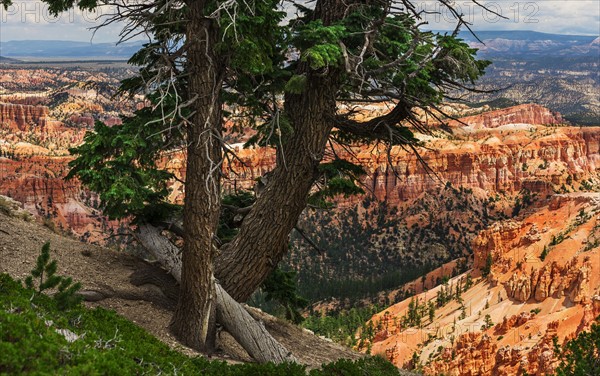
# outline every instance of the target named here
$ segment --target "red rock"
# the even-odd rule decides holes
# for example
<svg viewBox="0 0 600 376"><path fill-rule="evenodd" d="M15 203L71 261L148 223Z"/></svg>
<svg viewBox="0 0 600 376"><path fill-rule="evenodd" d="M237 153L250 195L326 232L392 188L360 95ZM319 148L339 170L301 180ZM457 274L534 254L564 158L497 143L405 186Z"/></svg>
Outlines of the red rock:
<svg viewBox="0 0 600 376"><path fill-rule="evenodd" d="M25 131L32 127L42 127L46 126L49 109L45 106L38 106L4 103L0 103L0 128L7 128L13 131L19 130L21 131Z"/></svg>
<svg viewBox="0 0 600 376"><path fill-rule="evenodd" d="M566 124L559 112L553 112L542 106L535 104L523 104L498 110L486 112L482 114L465 117L460 119L460 121L476 128L496 128L504 125L515 124L530 124L549 125ZM449 125L453 127L460 127L464 125L456 121L451 121Z"/></svg>

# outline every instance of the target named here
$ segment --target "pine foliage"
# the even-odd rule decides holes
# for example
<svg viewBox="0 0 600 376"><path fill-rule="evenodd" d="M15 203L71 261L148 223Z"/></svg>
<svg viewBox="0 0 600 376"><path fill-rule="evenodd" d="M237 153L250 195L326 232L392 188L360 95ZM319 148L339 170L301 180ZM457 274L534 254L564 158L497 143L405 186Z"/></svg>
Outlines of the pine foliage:
<svg viewBox="0 0 600 376"><path fill-rule="evenodd" d="M64 309L78 305L81 301L81 297L76 294L81 287L80 282L73 283L72 278L56 275L57 269L57 260L50 260L50 243L46 242L41 248L41 252L37 259L36 264L30 275L25 278L25 287L34 291L38 294L42 293L46 290L57 289L53 297L56 302L59 309Z"/></svg>
<svg viewBox="0 0 600 376"><path fill-rule="evenodd" d="M558 356L559 360L559 364L555 371L557 376L591 376L600 375L600 324L597 322L591 325L590 331L581 332L577 337L563 344L562 349L558 346L558 339L554 337L555 352ZM600 320L600 315L597 319Z"/></svg>

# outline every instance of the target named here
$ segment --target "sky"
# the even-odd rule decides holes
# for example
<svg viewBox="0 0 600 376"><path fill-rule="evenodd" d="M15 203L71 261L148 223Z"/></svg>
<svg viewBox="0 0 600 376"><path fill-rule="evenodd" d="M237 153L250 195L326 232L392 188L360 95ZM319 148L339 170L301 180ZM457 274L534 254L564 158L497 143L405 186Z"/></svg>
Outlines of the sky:
<svg viewBox="0 0 600 376"><path fill-rule="evenodd" d="M530 30L549 33L564 34L600 35L600 0L549 0L527 1L503 0L490 1L480 0L478 1L508 19L504 19L475 5L469 0L455 0L454 3L473 25L473 30ZM94 12L82 12L78 10L62 13L56 18L51 16L46 5L38 0L13 0L13 4L8 10L0 9L0 41L21 40L68 40L98 43L113 42L119 39L120 26L115 25L101 29L95 36L89 28L98 24L97 18L111 11L107 7ZM426 14L425 19L432 30L443 30L452 29L453 22L451 15L435 1L427 0L412 0L418 9L433 12L442 10L441 14Z"/></svg>

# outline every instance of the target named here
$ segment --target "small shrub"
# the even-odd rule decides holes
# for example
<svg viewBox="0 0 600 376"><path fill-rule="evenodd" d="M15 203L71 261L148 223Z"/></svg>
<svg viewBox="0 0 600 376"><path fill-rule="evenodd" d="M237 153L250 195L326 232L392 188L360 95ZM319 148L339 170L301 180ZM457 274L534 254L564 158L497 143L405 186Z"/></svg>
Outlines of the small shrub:
<svg viewBox="0 0 600 376"><path fill-rule="evenodd" d="M587 191L591 191L593 188L592 184L585 180L584 179L581 183L581 187L582 189ZM591 182L591 179L590 180Z"/></svg>
<svg viewBox="0 0 600 376"><path fill-rule="evenodd" d="M27 211L23 211L20 216L24 221L29 222L33 221L34 218L32 214Z"/></svg>
<svg viewBox="0 0 600 376"><path fill-rule="evenodd" d="M487 313L484 319L484 325L482 325L481 329L484 330L486 330L494 326L494 324L491 319L491 316L488 314Z"/></svg>
<svg viewBox="0 0 600 376"><path fill-rule="evenodd" d="M0 197L0 213L2 213L8 216L12 216L12 206L10 202L5 198L4 197Z"/></svg>
<svg viewBox="0 0 600 376"><path fill-rule="evenodd" d="M43 219L43 226L55 233L59 233L58 232L56 225L52 219L48 217L47 217Z"/></svg>
<svg viewBox="0 0 600 376"><path fill-rule="evenodd" d="M482 277L486 278L491 272L491 270L493 263L493 257L490 252L487 257L486 259L486 263L482 269L481 270Z"/></svg>
<svg viewBox="0 0 600 376"><path fill-rule="evenodd" d="M42 247L40 255L38 256L35 268L31 270L31 275L25 278L25 286L29 289L35 290L37 294L41 294L44 290L53 289L58 289L54 297L60 310L76 306L80 303L81 297L77 295L77 291L81 288L81 283L74 283L70 277L64 277L56 275L57 268L57 264L56 260L50 260L50 243L46 242Z"/></svg>
<svg viewBox="0 0 600 376"><path fill-rule="evenodd" d="M547 246L544 246L544 248L540 256L540 260L543 261L544 261L547 256L549 251Z"/></svg>
<svg viewBox="0 0 600 376"><path fill-rule="evenodd" d="M318 370L314 370L310 372L309 376L348 375L399 375L398 369L388 361L378 356L373 356L353 361L346 359L341 359L333 363L323 365L322 369Z"/></svg>

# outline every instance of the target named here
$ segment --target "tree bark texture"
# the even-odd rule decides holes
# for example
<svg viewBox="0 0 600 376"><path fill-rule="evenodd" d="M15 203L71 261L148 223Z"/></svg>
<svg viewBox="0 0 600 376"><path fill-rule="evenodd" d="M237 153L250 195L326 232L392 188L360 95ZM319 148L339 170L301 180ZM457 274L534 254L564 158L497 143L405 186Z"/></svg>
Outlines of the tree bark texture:
<svg viewBox="0 0 600 376"><path fill-rule="evenodd" d="M286 94L284 111L293 126L293 133L284 140L277 153L277 164L264 189L256 201L250 213L246 216L236 237L222 248L222 252L215 266L215 275L226 291L237 301L246 301L273 270L288 250L289 235L296 224L300 215L306 206L311 187L318 176L318 167L324 155L326 144L331 131L336 110L336 95L340 86L340 70L334 66L317 71L312 70L307 63L300 63L297 73L306 75L307 81L305 89L301 94ZM342 18L349 4L338 0L318 0L315 10L315 19L322 19L328 25Z"/></svg>
<svg viewBox="0 0 600 376"><path fill-rule="evenodd" d="M276 363L289 362L297 362L296 358L269 334L262 322L257 322L239 302L235 301L218 283L215 285L217 300L217 319L242 347L258 362L272 362Z"/></svg>
<svg viewBox="0 0 600 376"><path fill-rule="evenodd" d="M145 249L150 250L161 249L161 252L151 252L156 259L177 281L181 281L182 267L181 254L181 250L162 235L160 229L149 224L143 224L138 226L137 232L134 234L135 238Z"/></svg>
<svg viewBox="0 0 600 376"><path fill-rule="evenodd" d="M216 45L218 38L218 26L214 20L204 16L204 9L206 5L204 1L191 0L187 2L188 18L186 34L188 73L188 98L195 101L192 107L193 113L187 126L187 157L184 212L184 245L182 257L181 280L179 299L170 327L175 336L186 345L208 353L213 349L216 332L215 295L213 279L213 260L214 248L213 239L217 228L220 210L220 173L222 157L221 138L221 127L222 117L219 96L222 84L221 65L218 60Z"/></svg>
<svg viewBox="0 0 600 376"><path fill-rule="evenodd" d="M277 363L297 361L292 354L271 336L262 323L256 321L241 304L235 301L220 285L215 283L216 318L224 327L248 353L251 357L260 362L273 362ZM170 248L175 247L166 237L160 235L160 230L152 225L141 225L138 229L138 237L144 246L163 266L174 265L170 272L177 282L181 283L181 255L177 252L172 252Z"/></svg>

